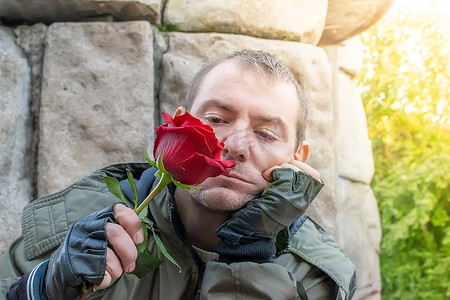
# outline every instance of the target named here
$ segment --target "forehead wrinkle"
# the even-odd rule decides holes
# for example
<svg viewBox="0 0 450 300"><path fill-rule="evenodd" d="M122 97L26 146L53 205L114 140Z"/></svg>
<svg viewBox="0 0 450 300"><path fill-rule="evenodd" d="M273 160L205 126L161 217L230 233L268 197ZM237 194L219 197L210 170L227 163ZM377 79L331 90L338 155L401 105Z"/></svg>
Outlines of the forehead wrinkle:
<svg viewBox="0 0 450 300"><path fill-rule="evenodd" d="M198 112L202 112L211 106L220 108L228 111L235 112L236 110L231 105L224 103L224 102L214 98L213 98L203 102L199 107L198 110Z"/></svg>

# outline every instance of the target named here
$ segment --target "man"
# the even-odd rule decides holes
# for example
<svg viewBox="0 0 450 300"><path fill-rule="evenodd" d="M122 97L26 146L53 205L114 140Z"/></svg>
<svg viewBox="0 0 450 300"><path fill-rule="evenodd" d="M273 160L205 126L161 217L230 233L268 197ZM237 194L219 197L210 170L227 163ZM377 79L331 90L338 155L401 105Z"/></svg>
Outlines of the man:
<svg viewBox="0 0 450 300"><path fill-rule="evenodd" d="M116 201L106 188L100 177L107 175L119 179L125 195L131 194L124 169L130 167L136 180L140 195L148 195L154 180L154 170L143 164L127 164L112 166L100 170L61 192L32 202L23 212L23 235L8 250L0 262L2 282L1 293L9 299L78 299L84 287L94 285L95 291L88 295L88 299L263 299L351 299L355 288L355 273L353 264L345 257L330 237L303 213L322 187L319 173L306 164L309 154L309 145L304 138L307 119L307 105L300 86L288 70L267 53L256 51L240 51L222 58L204 67L196 76L188 92L185 106L177 109L174 115L181 115L188 111L213 128L219 140L225 144L222 159L236 162L230 174L206 179L200 189L186 190L170 185L151 202L149 216L154 221L159 236L169 252L179 264L181 269L166 261L150 274L140 279L127 273L135 269L137 253L135 245L143 241L142 229L138 218L132 210L123 205L113 205ZM150 240L148 247L152 254L163 258L154 241Z"/></svg>

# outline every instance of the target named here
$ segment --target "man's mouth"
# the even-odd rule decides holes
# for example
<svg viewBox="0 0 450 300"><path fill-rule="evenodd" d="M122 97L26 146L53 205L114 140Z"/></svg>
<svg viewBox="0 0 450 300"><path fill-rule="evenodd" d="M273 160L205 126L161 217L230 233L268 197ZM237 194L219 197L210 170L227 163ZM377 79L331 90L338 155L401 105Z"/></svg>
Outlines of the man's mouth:
<svg viewBox="0 0 450 300"><path fill-rule="evenodd" d="M230 180L237 181L241 181L248 184L251 184L250 180L249 182L247 177L246 179L245 176L238 174L234 173L236 172L231 172L228 174L223 174L221 175L230 179Z"/></svg>

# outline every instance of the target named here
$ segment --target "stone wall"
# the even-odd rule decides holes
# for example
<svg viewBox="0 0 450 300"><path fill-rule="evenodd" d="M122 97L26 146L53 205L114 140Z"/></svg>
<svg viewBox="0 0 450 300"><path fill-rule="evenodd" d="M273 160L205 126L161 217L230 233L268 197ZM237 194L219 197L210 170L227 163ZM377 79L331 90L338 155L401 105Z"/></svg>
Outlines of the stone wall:
<svg viewBox="0 0 450 300"><path fill-rule="evenodd" d="M353 79L360 71L363 63L362 52L362 45L359 37L354 37L338 46L328 46L324 47L331 65L333 93L335 150L336 160L336 181L337 222L339 226L339 233L344 251L354 260L360 270L372 270L368 272L359 272L357 297L361 299L379 299L381 287L379 280L379 248L381 240L381 225L376 200L372 192L370 184L374 171L374 165L371 144L367 134L367 124L363 104Z"/></svg>
<svg viewBox="0 0 450 300"><path fill-rule="evenodd" d="M20 215L22 207L34 198L58 191L78 179L105 165L127 161L142 161L144 144L151 151L154 136L153 127L159 125L161 111L173 112L183 99L187 86L198 69L210 59L238 49L248 48L268 51L289 67L303 87L311 105L308 139L313 147L309 164L320 171L327 185L307 212L334 236L357 266L359 286L356 299L380 299L380 280L378 256L381 233L377 204L369 185L374 171L370 142L368 138L364 109L352 78L360 71L362 60L361 44L357 38L342 42L373 24L390 6L391 0L360 0L356 6L336 0L300 1L277 0L269 1L224 1L140 0L134 1L30 0L26 3L10 0L1 0L0 11L0 99L0 165L2 169L0 178L0 254L7 250L7 245L20 234ZM355 21L352 28L346 20L350 14Z"/></svg>

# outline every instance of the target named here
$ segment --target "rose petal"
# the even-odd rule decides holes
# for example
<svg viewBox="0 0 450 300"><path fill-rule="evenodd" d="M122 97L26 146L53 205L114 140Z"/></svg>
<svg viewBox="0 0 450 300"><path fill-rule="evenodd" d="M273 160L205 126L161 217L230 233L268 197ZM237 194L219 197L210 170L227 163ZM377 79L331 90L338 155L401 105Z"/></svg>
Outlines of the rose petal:
<svg viewBox="0 0 450 300"><path fill-rule="evenodd" d="M213 130L210 126L203 123L198 119L193 116L187 112L185 114L177 116L176 115L174 119L168 114L164 112L162 113L166 123L160 126L170 128L169 124L176 128L177 127L193 127L202 134L206 135L206 142L208 145L213 157L219 159L222 151L224 147L218 141ZM209 156L209 154L205 154Z"/></svg>
<svg viewBox="0 0 450 300"><path fill-rule="evenodd" d="M235 161L218 161L198 153L196 153L184 161L180 162L179 164L182 168L186 170L191 170L188 172L181 172L177 174L172 174L176 179L183 183L188 184L200 184L208 178L218 176L224 173L228 174L230 172L229 168L235 165Z"/></svg>
<svg viewBox="0 0 450 300"><path fill-rule="evenodd" d="M175 159L177 161L183 160L196 152L212 157L212 150L209 148L208 139L209 138L197 131L197 129L192 127L160 127L156 129L157 137L155 141L154 153L154 157L158 157L160 152L168 154L170 153L171 160Z"/></svg>
<svg viewBox="0 0 450 300"><path fill-rule="evenodd" d="M160 154L167 173L171 173L174 178L185 184L197 184L202 182L209 177L214 177L224 173L229 173L231 167L235 165L234 161L221 161L220 158L225 145L218 141L213 130L210 126L204 124L198 119L188 113L172 118L168 113L163 113L166 123L155 129L157 137L156 136L153 153L155 160Z"/></svg>
<svg viewBox="0 0 450 300"><path fill-rule="evenodd" d="M175 116L173 120L175 126L180 127L199 127L209 131L213 131L212 127L203 123L202 121L195 117L190 114L190 113L187 112L182 115Z"/></svg>
<svg viewBox="0 0 450 300"><path fill-rule="evenodd" d="M174 120L168 113L162 112L165 122L175 127L176 125L174 124ZM165 124L161 126L167 125Z"/></svg>
<svg viewBox="0 0 450 300"><path fill-rule="evenodd" d="M228 160L224 161L218 161L226 168L230 168L234 166L235 166L236 162L235 164L235 161L231 160Z"/></svg>
<svg viewBox="0 0 450 300"><path fill-rule="evenodd" d="M165 117L165 121L171 124L175 127L194 127L198 131L206 136L206 141L208 145L211 150L212 156L217 159L219 159L224 146L217 140L214 131L212 127L203 123L202 121L195 117L190 114L191 113L186 112L185 114L176 116L173 120L167 113L163 113L164 117Z"/></svg>

